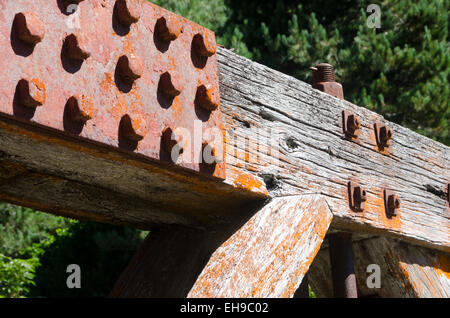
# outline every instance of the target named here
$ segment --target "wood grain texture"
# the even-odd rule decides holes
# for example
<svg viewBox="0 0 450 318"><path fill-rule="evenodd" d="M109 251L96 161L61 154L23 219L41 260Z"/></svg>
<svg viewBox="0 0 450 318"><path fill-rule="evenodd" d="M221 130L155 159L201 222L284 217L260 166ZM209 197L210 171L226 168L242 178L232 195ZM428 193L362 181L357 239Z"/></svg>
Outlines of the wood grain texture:
<svg viewBox="0 0 450 318"><path fill-rule="evenodd" d="M400 240L381 237L377 238L364 239L353 242L353 247L355 262L355 270L358 286L358 293L360 297L405 298L417 297L424 298L450 298L450 254L408 244ZM329 252L327 247L323 247L314 261L308 273L309 281L314 291L318 297L332 297L333 289L332 285ZM368 288L366 281L372 272L366 272L369 264L377 264L380 268L380 288Z"/></svg>
<svg viewBox="0 0 450 318"><path fill-rule="evenodd" d="M310 265L320 248L323 239L332 220L332 215L323 196L319 195L306 195L300 196L276 198L259 211L242 227L237 231L214 252L187 297L212 297L243 298L254 297L258 298L271 297L281 298L293 297Z"/></svg>
<svg viewBox="0 0 450 318"><path fill-rule="evenodd" d="M179 224L197 227L203 227L209 224L226 223L235 218L230 211L238 212L238 207L253 201L264 200L264 195L247 191L236 191L235 187L167 163L154 161L134 154L63 134L5 116L0 116L0 199L16 204L38 209L42 211L78 218L118 224L125 224L142 229L148 229L155 225L164 224Z"/></svg>
<svg viewBox="0 0 450 318"><path fill-rule="evenodd" d="M209 178L163 162L157 162L132 153L33 126L5 116L0 116L0 150L5 162L19 165L36 174L56 178L81 187L86 186L85 192L93 187L149 203L147 208L154 212L135 211L139 220L134 221L128 212L116 205L119 209L112 217L124 216L119 220L140 228L165 223L186 224L186 219L196 227L229 222L234 218L239 219L239 213L233 214L241 205L271 197L317 193L324 195L334 216L332 228L397 237L415 244L450 252L450 213L446 203L444 186L450 180L449 167L450 151L448 147L392 123L387 124L395 131L391 152L378 152L373 131L374 121L385 121L382 117L366 109L338 99L313 89L307 84L241 57L225 49L218 49L218 56L221 92L221 106L226 124L226 182ZM40 206L53 213L58 209L72 209L77 202L53 198L50 186L47 196L43 195L45 188L38 182L32 182L29 187L6 191L1 197L33 207ZM347 184L349 180L358 181L368 194L365 212L360 213L351 212L347 202ZM363 120L358 143L343 139L341 113L344 109L354 112ZM390 219L384 214L383 188L395 189L402 202L397 218ZM80 210L73 213L74 217L88 217L102 202L91 196L92 205L87 201L80 205ZM99 221L103 211L92 217ZM75 200L75 196L68 196L66 200ZM20 200L20 191L27 200ZM40 196L34 199L34 192ZM112 215L105 215L105 221Z"/></svg>
<svg viewBox="0 0 450 318"><path fill-rule="evenodd" d="M450 213L446 204L444 189L450 177L449 166L450 148L393 123L386 122L383 117L369 110L312 89L310 85L246 59L221 48L218 53L222 106L227 124L227 183L237 184L242 175L248 175L261 182L260 190L269 192L272 197L310 193L321 193L326 197L334 216L333 227L354 231L399 237L410 242L450 252ZM347 198L347 183L351 180L360 183L367 193L366 211L357 214L349 209ZM361 118L362 124L358 142L344 139L341 114L343 110L351 111ZM377 121L384 122L394 130L391 151L380 152L376 144L373 125ZM383 188L393 189L400 196L401 204L397 217L389 219L384 212Z"/></svg>

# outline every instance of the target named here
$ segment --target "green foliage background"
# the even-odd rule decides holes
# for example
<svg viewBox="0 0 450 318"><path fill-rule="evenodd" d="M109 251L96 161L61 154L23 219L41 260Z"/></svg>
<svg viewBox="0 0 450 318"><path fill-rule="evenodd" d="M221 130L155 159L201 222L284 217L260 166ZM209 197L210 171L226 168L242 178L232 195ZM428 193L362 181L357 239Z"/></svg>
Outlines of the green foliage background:
<svg viewBox="0 0 450 318"><path fill-rule="evenodd" d="M244 56L307 82L311 81L309 67L323 61L335 65L337 81L343 84L346 99L384 115L388 119L448 145L450 144L449 125L449 45L448 41L450 4L448 0L389 0L377 1L347 0L338 1L326 0L304 1L284 0L264 1L212 0L154 0L153 2L215 31L218 43ZM106 296L120 273L147 233L121 227L74 221L6 204L0 204L0 297L51 297ZM68 264L78 264L82 269L82 289L70 290L66 288L66 269ZM381 29L367 28L367 6L373 2L381 7Z"/></svg>

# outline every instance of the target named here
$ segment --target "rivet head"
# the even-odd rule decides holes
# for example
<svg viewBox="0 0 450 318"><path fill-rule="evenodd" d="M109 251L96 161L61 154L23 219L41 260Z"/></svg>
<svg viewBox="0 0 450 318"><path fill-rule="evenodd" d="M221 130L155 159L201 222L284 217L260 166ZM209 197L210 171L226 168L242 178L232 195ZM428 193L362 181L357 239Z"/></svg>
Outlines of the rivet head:
<svg viewBox="0 0 450 318"><path fill-rule="evenodd" d="M18 91L20 100L23 105L29 107L34 107L41 106L45 103L46 99L46 88L43 82L35 78L30 80L24 79L20 80L18 84Z"/></svg>
<svg viewBox="0 0 450 318"><path fill-rule="evenodd" d="M131 84L138 79L143 76L144 66L142 60L134 54L127 55L120 56L117 67L118 73L121 79L125 82Z"/></svg>
<svg viewBox="0 0 450 318"><path fill-rule="evenodd" d="M170 72L166 72L160 76L160 86L162 93L168 96L173 98L181 94L181 90L182 91L184 87L184 83L183 79L180 75L180 74L176 72L168 73Z"/></svg>
<svg viewBox="0 0 450 318"><path fill-rule="evenodd" d="M220 104L220 100L219 96L213 88L209 85L200 85L197 89L196 97L195 101L198 105L207 110L212 111L217 109L218 108Z"/></svg>
<svg viewBox="0 0 450 318"><path fill-rule="evenodd" d="M162 134L162 145L163 149L167 154L171 154L175 147L177 147L176 151L177 150L179 154L182 154L184 150L183 139L181 135L176 133L177 132L173 130L169 127L168 127L166 128L165 128Z"/></svg>
<svg viewBox="0 0 450 318"><path fill-rule="evenodd" d="M130 115L126 115L122 117L121 124L121 133L124 138L130 141L134 142L138 142L145 138L148 132L148 128L147 123L145 119L139 116L135 116L131 117Z"/></svg>
<svg viewBox="0 0 450 318"><path fill-rule="evenodd" d="M139 0L117 0L116 5L116 10L118 20L121 25L128 27L132 24L138 22L140 18L141 9Z"/></svg>
<svg viewBox="0 0 450 318"><path fill-rule="evenodd" d="M167 42L173 41L177 39L183 32L183 26L178 19L175 18L171 16L169 17L163 17L159 18L157 22L155 27L155 31L159 38L164 41Z"/></svg>
<svg viewBox="0 0 450 318"><path fill-rule="evenodd" d="M193 39L193 47L196 53L202 56L206 57L210 57L216 53L216 43L213 34L208 32L201 32L197 34L196 34Z"/></svg>
<svg viewBox="0 0 450 318"><path fill-rule="evenodd" d="M72 120L79 122L85 123L89 120L93 118L95 110L93 103L90 97L83 95L75 95L70 98L68 102L69 110L69 114Z"/></svg>
<svg viewBox="0 0 450 318"><path fill-rule="evenodd" d="M82 61L85 60L90 57L91 53L87 50L86 46L87 40L83 34L79 33L77 34L72 34L66 37L64 45L66 52L68 58L74 60Z"/></svg>
<svg viewBox="0 0 450 318"><path fill-rule="evenodd" d="M17 14L15 19L17 30L17 35L20 40L29 44L35 45L43 40L45 33L45 28L43 22L33 13L29 12L21 13L23 12Z"/></svg>

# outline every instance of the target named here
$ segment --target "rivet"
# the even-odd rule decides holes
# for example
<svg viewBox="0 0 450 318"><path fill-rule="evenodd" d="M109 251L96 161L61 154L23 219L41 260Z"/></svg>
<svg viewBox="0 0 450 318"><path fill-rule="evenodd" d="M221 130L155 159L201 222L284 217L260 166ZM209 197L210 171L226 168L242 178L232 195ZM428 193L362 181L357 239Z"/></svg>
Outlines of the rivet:
<svg viewBox="0 0 450 318"><path fill-rule="evenodd" d="M168 96L173 98L179 95L181 95L180 94L184 87L183 79L181 77L178 72L172 72L172 74L168 72L166 72L160 76L160 88L162 93Z"/></svg>
<svg viewBox="0 0 450 318"><path fill-rule="evenodd" d="M119 77L126 83L131 84L142 76L144 68L143 63L139 57L133 54L128 55L124 55L120 57L118 62L117 69Z"/></svg>
<svg viewBox="0 0 450 318"><path fill-rule="evenodd" d="M29 107L34 107L41 106L45 103L46 99L46 88L43 82L38 79L33 79L29 80L25 79L21 79L18 84L18 88L19 98L22 105Z"/></svg>
<svg viewBox="0 0 450 318"><path fill-rule="evenodd" d="M200 85L197 89L196 97L195 102L201 107L210 111L216 110L219 106L220 104L220 100L218 95L213 88L209 85Z"/></svg>
<svg viewBox="0 0 450 318"><path fill-rule="evenodd" d="M132 117L130 115L126 115L122 117L121 124L121 128L120 128L122 136L126 139L133 142L138 142L145 138L147 134L148 130L146 120L138 116Z"/></svg>
<svg viewBox="0 0 450 318"><path fill-rule="evenodd" d="M182 145L182 138L183 137L178 134L174 133L174 132L170 127L166 127L163 132L162 135L162 145L163 149L167 154L171 154L175 146L179 148L177 150L179 154L183 154L184 148Z"/></svg>
<svg viewBox="0 0 450 318"><path fill-rule="evenodd" d="M85 60L91 56L90 52L86 48L86 42L85 36L81 34L71 34L66 37L64 43L64 48L66 56L70 59L74 60L81 61Z"/></svg>
<svg viewBox="0 0 450 318"><path fill-rule="evenodd" d="M140 18L140 13L141 9L138 0L116 0L116 11L118 22L122 25L126 27L130 27L134 23L138 22Z"/></svg>
<svg viewBox="0 0 450 318"><path fill-rule="evenodd" d="M70 118L74 121L86 123L89 120L93 118L94 111L93 102L88 96L84 95L74 95L68 100L69 114Z"/></svg>
<svg viewBox="0 0 450 318"><path fill-rule="evenodd" d="M200 32L195 35L193 39L193 47L196 53L202 56L206 57L210 57L216 53L216 45L214 37L211 33L204 32Z"/></svg>
<svg viewBox="0 0 450 318"><path fill-rule="evenodd" d="M179 37L182 32L183 34L183 26L178 19L175 18L170 16L171 17L163 17L159 18L157 22L155 27L155 31L159 38L164 41L167 42L173 41Z"/></svg>
<svg viewBox="0 0 450 318"><path fill-rule="evenodd" d="M42 41L45 35L45 29L44 25L40 19L33 13L29 12L24 12L26 13L21 12L16 15L15 19L17 36L20 40L29 44L34 45Z"/></svg>

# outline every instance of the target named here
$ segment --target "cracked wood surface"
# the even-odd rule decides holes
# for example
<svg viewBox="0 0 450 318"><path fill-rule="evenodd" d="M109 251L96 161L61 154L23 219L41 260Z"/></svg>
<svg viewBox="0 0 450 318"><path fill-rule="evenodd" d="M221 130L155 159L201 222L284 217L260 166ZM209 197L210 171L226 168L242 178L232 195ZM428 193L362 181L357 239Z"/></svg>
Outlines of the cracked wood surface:
<svg viewBox="0 0 450 318"><path fill-rule="evenodd" d="M445 200L444 186L450 179L449 165L450 148L393 123L385 121L383 117L369 110L312 89L310 85L241 57L223 48L218 53L222 107L228 127L227 146L228 182L235 183L234 176L246 174L261 182L260 191L268 190L273 197L306 193L321 193L326 197L334 216L332 227L340 229L399 237L414 243L450 252L450 213ZM347 183L351 180L359 183L367 192L366 210L362 213L354 212L349 208L347 198ZM345 140L342 130L341 114L344 109L350 111L361 117L362 125L357 142ZM376 121L385 122L394 130L392 149L388 152L378 152L373 126ZM400 196L401 204L397 217L391 219L386 216L383 198L383 188L394 190ZM273 131L269 140L279 139L279 147L267 147L266 135Z"/></svg>
<svg viewBox="0 0 450 318"><path fill-rule="evenodd" d="M130 153L68 136L20 122L9 117L0 116L0 185L0 199L54 213L59 210L75 218L90 218L100 221L123 224L146 229L156 224L180 224L197 227L228 222L234 218L239 219L239 207L268 197L320 193L326 197L333 215L333 228L398 237L413 243L446 251L450 250L449 211L446 204L444 188L449 179L450 148L395 124L387 123L394 131L391 151L385 154L378 151L373 130L373 123L384 118L368 110L312 89L310 85L243 58L221 47L218 52L222 110L226 129L226 183ZM347 202L347 184L349 180L358 181L368 194L365 213L351 212ZM352 111L361 117L362 126L358 143L343 139L341 113L344 109ZM382 193L384 187L396 190L402 202L397 218L390 219L385 215ZM34 176L42 176L44 181L40 183L39 178L25 186L24 175L17 177L5 177L15 172L11 166L19 165ZM114 199L116 193L148 204L148 211L135 204L121 204ZM95 193L95 188L103 195L71 195L71 186L81 193ZM100 207L110 200L114 203L114 213Z"/></svg>
<svg viewBox="0 0 450 318"><path fill-rule="evenodd" d="M253 215L242 225L236 225L227 229L220 228L213 231L201 231L178 227L159 228L149 234L143 245L119 278L110 296L115 297L275 297L292 297L299 286L312 261L319 250L332 219L332 215L322 195L304 195L289 197L277 198L262 207L256 207Z"/></svg>
<svg viewBox="0 0 450 318"><path fill-rule="evenodd" d="M283 298L293 297L314 258L319 250L332 219L332 215L323 196L319 195L306 195L300 196L276 198L259 211L214 252L187 297L210 297L247 298L251 297L262 298L270 297Z"/></svg>

